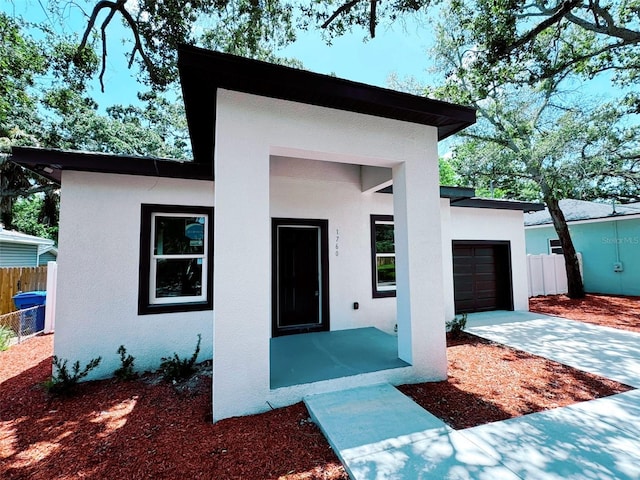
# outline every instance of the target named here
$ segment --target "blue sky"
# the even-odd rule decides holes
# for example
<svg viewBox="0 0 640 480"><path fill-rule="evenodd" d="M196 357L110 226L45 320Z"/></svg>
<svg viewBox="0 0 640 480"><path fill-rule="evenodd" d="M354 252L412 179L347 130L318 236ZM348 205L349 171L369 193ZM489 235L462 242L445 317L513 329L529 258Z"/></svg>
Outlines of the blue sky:
<svg viewBox="0 0 640 480"><path fill-rule="evenodd" d="M318 30L300 32L295 43L278 54L303 61L305 68L319 73L334 74L339 77L383 87L388 86L387 80L393 72L401 79L410 76L425 84L429 83L427 52L431 39L427 28L420 28L412 20L391 29L379 27L376 38L364 42L366 33L363 29L336 39L328 46ZM123 38L131 38L130 34L121 24L120 18L116 18L107 28L108 44L107 70L105 76L106 91L101 93L97 79L92 82L92 91L94 98L102 108L112 104L128 104L136 101L136 92L146 88L137 80L138 68L134 63L133 69L128 69L124 54L130 51L122 45ZM30 21L47 23L58 32L81 33L87 22L77 7L67 7L67 20L62 24L54 23L45 12L42 6L47 4L49 0L0 0L0 10L20 16Z"/></svg>
<svg viewBox="0 0 640 480"><path fill-rule="evenodd" d="M386 87L389 75L395 73L400 79L410 76L425 84L432 78L428 71L429 66L428 53L432 40L427 28L420 28L410 21L405 27L400 26L390 29L379 29L375 38L363 42L365 32L360 30L333 40L331 47L326 44L317 30L301 33L297 42L283 50L282 54L301 60L307 69L320 73L333 74L339 77L379 86Z"/></svg>
<svg viewBox="0 0 640 480"><path fill-rule="evenodd" d="M301 60L307 69L324 74L334 74L339 77L383 87L388 86L389 75L394 74L401 80L411 76L421 85L433 85L437 83L436 78L428 71L430 64L428 51L433 41L430 27L425 18L420 22L408 19L403 22L396 22L393 29L379 26L376 38L365 41L366 32L362 30L334 39L332 45L328 46L317 29L299 33L297 41L277 54ZM108 53L105 77L106 92L101 93L97 78L93 79L91 87L92 95L102 109L113 104L128 104L137 102L136 93L148 89L137 80L138 68L136 64L128 70L124 52L129 53L130 46L123 45L123 38L131 39L131 34L122 24L121 19L117 18L108 27ZM86 19L77 7L67 6L67 20L62 24L53 21L45 12L43 6L52 0L0 0L0 10L22 17L33 22L46 22L58 32L81 34L86 24ZM613 88L605 77L580 87L582 94L596 95L602 98L610 96L619 91ZM96 0L86 2L88 6L93 6Z"/></svg>

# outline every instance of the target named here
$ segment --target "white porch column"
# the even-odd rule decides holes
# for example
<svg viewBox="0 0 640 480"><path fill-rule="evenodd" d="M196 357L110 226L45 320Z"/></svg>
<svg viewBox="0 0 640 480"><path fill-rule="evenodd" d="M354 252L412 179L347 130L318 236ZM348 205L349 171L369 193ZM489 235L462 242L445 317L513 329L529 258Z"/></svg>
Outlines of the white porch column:
<svg viewBox="0 0 640 480"><path fill-rule="evenodd" d="M251 125L250 111L242 109L228 101L224 91L218 91L215 156L214 291L213 420L265 410L269 389L269 348L271 303L270 298L271 273L270 256L270 244L271 232L269 212L269 148L246 126Z"/></svg>
<svg viewBox="0 0 640 480"><path fill-rule="evenodd" d="M445 379L447 374L443 279L442 242L441 231L437 145L434 131L434 138L421 158L409 158L403 163L393 168L397 298L398 346L399 357L414 366L417 376L423 379Z"/></svg>

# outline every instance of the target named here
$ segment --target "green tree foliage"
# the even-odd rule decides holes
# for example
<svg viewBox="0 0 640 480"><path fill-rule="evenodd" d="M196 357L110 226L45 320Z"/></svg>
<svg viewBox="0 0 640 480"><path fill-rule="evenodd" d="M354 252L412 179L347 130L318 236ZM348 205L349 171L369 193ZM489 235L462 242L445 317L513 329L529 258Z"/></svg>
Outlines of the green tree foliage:
<svg viewBox="0 0 640 480"><path fill-rule="evenodd" d="M640 60L640 3L636 0L614 0L606 3L592 0L553 0L545 2L529 2L522 0L496 1L490 0L468 0L447 3L479 54L469 67L479 72L483 70L507 69L510 65L528 63L528 68L522 80L532 82L572 72L590 77L606 71L612 71L617 81L624 83L634 82L638 79Z"/></svg>
<svg viewBox="0 0 640 480"><path fill-rule="evenodd" d="M530 71L530 66L512 67L508 77L499 74L480 79L467 68L477 56L464 32L451 29L450 17L445 19L438 29L437 56L440 60L440 67L446 76L445 85L429 93L443 99L470 104L478 110L478 123L460 134L460 142L453 147L452 164L463 182L491 189L496 188L507 197L528 200L545 200L564 250L569 283L569 295L574 298L583 296L584 292L575 251L565 220L558 203L561 198L579 198L588 199L637 194L640 183L640 145L636 127L629 124L626 110L616 105L589 107L588 102L565 90L566 76L562 74L537 82L535 88L521 85L518 79Z"/></svg>
<svg viewBox="0 0 640 480"><path fill-rule="evenodd" d="M48 107L50 114L47 131L42 135L41 144L49 147L131 155L153 156L162 158L187 159L191 158L191 152L183 104L180 98L173 102L156 92L138 93L140 104L127 106L119 105L108 107L105 115L98 112L98 106L94 101L71 90L60 89L47 92L43 103Z"/></svg>
<svg viewBox="0 0 640 480"><path fill-rule="evenodd" d="M451 163L450 159L440 158L439 161L439 179L440 185L447 186L454 186L459 185L460 179L455 169Z"/></svg>
<svg viewBox="0 0 640 480"><path fill-rule="evenodd" d="M532 83L561 74L576 73L591 77L604 72L612 72L616 81L628 85L638 81L640 61L640 2L636 0L613 0L606 3L592 0L553 0L545 1L507 0L422 0L381 2L374 0L314 0L302 9L311 25L321 25L329 36L340 35L355 28L363 27L369 30L369 36L374 37L377 26L399 22L408 15L430 12L439 15L446 13L454 16L455 24L450 25L455 31L464 31L477 56L466 66L479 74L485 73L509 75L511 66L527 64L527 71L520 76L521 81Z"/></svg>
<svg viewBox="0 0 640 480"><path fill-rule="evenodd" d="M29 194L33 189L32 176L7 160L11 144L27 143L33 140L31 131L38 126L37 100L32 97L30 89L34 86L36 77L47 70L45 56L36 42L22 35L20 24L4 14L0 13L0 80L0 141L0 221L8 228L12 228L12 215L13 203L18 196Z"/></svg>
<svg viewBox="0 0 640 480"><path fill-rule="evenodd" d="M57 192L53 191L45 195L41 194L32 195L26 198L19 198L15 203L13 207L13 226L19 231L27 234L50 239L57 241L58 229L58 214L59 196Z"/></svg>
<svg viewBox="0 0 640 480"><path fill-rule="evenodd" d="M6 138L18 129L23 130L35 114L36 103L28 92L28 88L34 85L34 77L46 72L46 59L35 42L22 36L19 24L11 18L0 12L0 85L0 137L3 141L0 146L5 153L8 146ZM20 120L19 124L16 120Z"/></svg>
<svg viewBox="0 0 640 480"><path fill-rule="evenodd" d="M145 79L151 87L164 88L177 79L176 51L179 44L199 45L244 56L273 61L280 61L272 53L275 48L286 45L295 39L294 18L294 6L285 0L139 0L133 3L122 0L104 1L86 0L78 3L89 10L88 20L78 52L82 53L85 48L97 48L103 52L100 79L102 84L106 66L106 53L109 47L107 32L113 21L124 21L132 35L129 67L136 61L140 64ZM69 5L52 4L52 11L61 19Z"/></svg>
<svg viewBox="0 0 640 480"><path fill-rule="evenodd" d="M87 78L95 72L98 64L98 56L87 47L78 55L78 42L72 37L58 36L44 25L33 25L0 13L0 163L0 221L8 228L16 228L34 235L55 238L57 234L57 186L48 181L9 162L8 153L12 145L34 146L186 159L191 156L183 104L179 97L174 101L156 92L139 93L139 104L134 106L115 105L102 114L86 90ZM20 198L29 200L13 205Z"/></svg>

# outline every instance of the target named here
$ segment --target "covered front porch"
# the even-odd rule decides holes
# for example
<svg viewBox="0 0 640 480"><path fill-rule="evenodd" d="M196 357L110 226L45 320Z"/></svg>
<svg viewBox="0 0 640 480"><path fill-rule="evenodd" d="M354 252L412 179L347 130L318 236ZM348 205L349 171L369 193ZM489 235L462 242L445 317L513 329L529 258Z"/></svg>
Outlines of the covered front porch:
<svg viewBox="0 0 640 480"><path fill-rule="evenodd" d="M398 358L398 350L397 337L374 327L300 334L270 338L270 388L274 389L315 382L410 366L410 364Z"/></svg>
<svg viewBox="0 0 640 480"><path fill-rule="evenodd" d="M213 295L214 301L213 344L213 420L248 414L300 401L306 395L378 382L403 383L446 378L442 241L438 180L437 141L473 122L474 112L464 108L335 79L199 50L190 50L180 54L186 104L191 108L190 127L197 130L201 158L214 158L215 188ZM373 293L371 217L393 214L396 297L377 298ZM284 329L306 324L294 318L279 317L291 291L304 288L308 295L293 294L291 305L319 297L319 331L294 339ZM392 182L394 187L393 198L375 192ZM374 325L389 333L397 322L397 337L363 327ZM281 268L280 259L285 266L306 259L305 269ZM348 341L347 329L362 329L359 336ZM211 111L201 108L206 97Z"/></svg>

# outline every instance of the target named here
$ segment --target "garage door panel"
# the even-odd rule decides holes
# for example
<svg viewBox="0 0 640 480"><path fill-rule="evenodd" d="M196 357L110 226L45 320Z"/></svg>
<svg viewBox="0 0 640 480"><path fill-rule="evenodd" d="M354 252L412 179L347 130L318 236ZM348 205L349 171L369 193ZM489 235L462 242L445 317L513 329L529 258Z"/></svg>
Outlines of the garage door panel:
<svg viewBox="0 0 640 480"><path fill-rule="evenodd" d="M495 256L491 255L492 256L481 255L483 256L474 256L473 260L475 264L493 264L495 260Z"/></svg>
<svg viewBox="0 0 640 480"><path fill-rule="evenodd" d="M466 292L462 292L456 297L456 301L461 300L459 301L473 300L475 296L474 292L472 291L468 291Z"/></svg>
<svg viewBox="0 0 640 480"><path fill-rule="evenodd" d="M496 292L496 287L494 282L484 281L480 281L475 284L475 290L479 292L492 292L495 296Z"/></svg>
<svg viewBox="0 0 640 480"><path fill-rule="evenodd" d="M459 275L465 275L472 276L474 272L473 271L473 265L469 264L457 264L459 265L454 265L454 274Z"/></svg>
<svg viewBox="0 0 640 480"><path fill-rule="evenodd" d="M471 243L457 244L454 240L453 247L454 289L455 309L457 313L503 309L511 309L511 289L509 261L509 245L504 242L469 244Z"/></svg>
<svg viewBox="0 0 640 480"><path fill-rule="evenodd" d="M475 308L475 300L471 299L472 300L456 300L456 304L460 310L460 312L470 311Z"/></svg>
<svg viewBox="0 0 640 480"><path fill-rule="evenodd" d="M475 268L473 275L483 277L490 277L495 279L496 277L496 270L495 265L476 265Z"/></svg>

